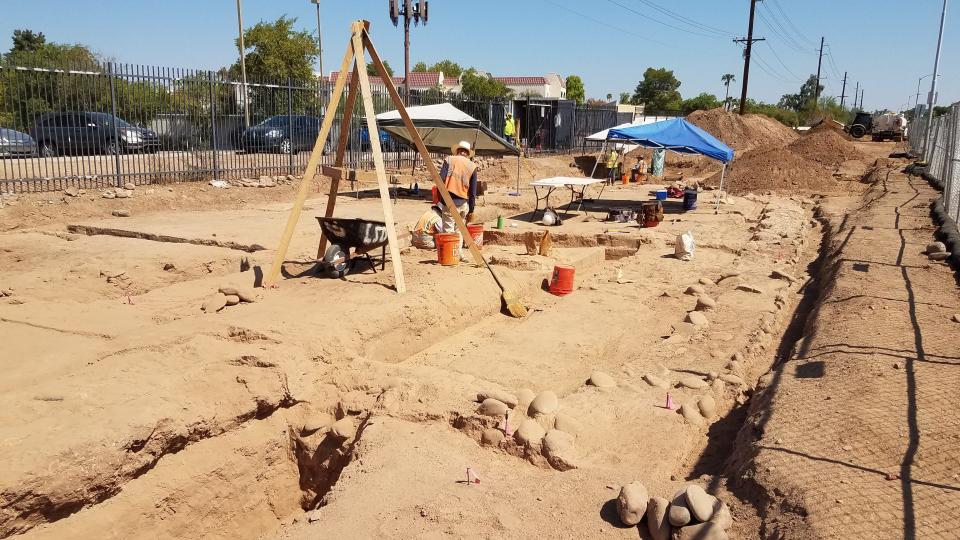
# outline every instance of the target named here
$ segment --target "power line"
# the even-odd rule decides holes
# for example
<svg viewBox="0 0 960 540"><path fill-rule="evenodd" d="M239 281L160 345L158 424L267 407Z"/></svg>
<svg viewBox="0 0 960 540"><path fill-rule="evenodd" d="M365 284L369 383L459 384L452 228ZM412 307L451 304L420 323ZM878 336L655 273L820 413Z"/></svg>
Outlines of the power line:
<svg viewBox="0 0 960 540"><path fill-rule="evenodd" d="M783 68L792 76L796 79L800 79L786 64L776 52L772 45L771 46L769 42L765 42L769 48L771 52Z"/></svg>
<svg viewBox="0 0 960 540"><path fill-rule="evenodd" d="M768 0L780 14L789 26L802 41L806 42L808 47L815 47L815 42L807 38L806 35L795 26L790 18L779 4L777 0Z"/></svg>
<svg viewBox="0 0 960 540"><path fill-rule="evenodd" d="M770 76L786 84L793 84L801 81L798 79L789 79L781 73L769 63L756 51L754 50L753 55L760 66L767 69L761 69L764 71Z"/></svg>
<svg viewBox="0 0 960 540"><path fill-rule="evenodd" d="M694 35L711 38L718 38L725 39L729 36L724 36L694 31L673 25L650 16L649 14L641 12L614 0L607 0L608 2L634 14L641 16L645 19L679 31Z"/></svg>
<svg viewBox="0 0 960 540"><path fill-rule="evenodd" d="M803 53L807 52L800 43L789 36L786 31L779 22L773 22L765 16L764 11L757 12L761 19L766 23L770 30L782 40L787 46L796 51Z"/></svg>
<svg viewBox="0 0 960 540"><path fill-rule="evenodd" d="M667 9L656 4L649 0L637 0L640 2L662 13L682 22L703 30L717 33L722 35L725 37L731 37L735 35L735 33L715 27L704 24Z"/></svg>
<svg viewBox="0 0 960 540"><path fill-rule="evenodd" d="M598 24L618 31L630 35L641 38L641 39L667 47L674 47L676 46L649 37L620 27L613 25L606 21L601 20L558 3L548 0L542 0L546 3L570 12L578 16Z"/></svg>

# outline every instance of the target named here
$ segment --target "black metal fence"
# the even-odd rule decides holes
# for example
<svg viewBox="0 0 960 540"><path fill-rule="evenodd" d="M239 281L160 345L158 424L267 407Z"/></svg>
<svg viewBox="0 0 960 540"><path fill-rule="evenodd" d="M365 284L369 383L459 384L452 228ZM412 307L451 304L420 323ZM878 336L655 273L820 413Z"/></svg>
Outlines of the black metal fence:
<svg viewBox="0 0 960 540"><path fill-rule="evenodd" d="M88 188L193 180L255 178L262 175L296 174L304 169L332 93L332 85L323 81L277 81L249 80L245 86L222 72L110 63L67 69L36 68L0 65L0 130L0 168L0 191L50 191L73 185ZM450 103L502 134L505 112L514 111L521 124L521 138L531 152L569 151L580 147L585 135L628 121L611 108L576 107L573 102L532 98L513 101L476 101L436 90L411 93L411 105ZM362 104L358 102L349 131L347 167L369 168L371 160ZM415 166L418 157L410 148L381 134L389 167ZM393 109L386 87L373 85L375 114ZM343 115L337 116L323 161L331 165ZM34 146L11 130L32 136Z"/></svg>

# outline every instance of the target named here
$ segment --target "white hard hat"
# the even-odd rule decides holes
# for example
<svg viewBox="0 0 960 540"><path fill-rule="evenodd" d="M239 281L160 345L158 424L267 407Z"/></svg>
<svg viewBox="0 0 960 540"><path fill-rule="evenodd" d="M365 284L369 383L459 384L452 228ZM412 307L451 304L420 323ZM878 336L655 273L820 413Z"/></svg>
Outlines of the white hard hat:
<svg viewBox="0 0 960 540"><path fill-rule="evenodd" d="M456 155L458 151L462 149L467 151L470 156L473 156L474 153L471 146L469 142L465 141L461 141L456 145L451 148L451 154Z"/></svg>

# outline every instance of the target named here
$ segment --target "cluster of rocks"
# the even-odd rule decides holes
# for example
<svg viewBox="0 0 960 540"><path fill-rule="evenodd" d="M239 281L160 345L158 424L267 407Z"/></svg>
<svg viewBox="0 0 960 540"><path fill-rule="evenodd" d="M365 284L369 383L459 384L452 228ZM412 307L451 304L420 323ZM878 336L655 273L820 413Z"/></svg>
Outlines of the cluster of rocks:
<svg viewBox="0 0 960 540"><path fill-rule="evenodd" d="M649 373L644 374L642 378L648 385L665 390L673 388L685 389L697 391L710 390L717 395L724 395L727 383L735 388L739 388L745 384L742 374L742 355L736 353L726 367L727 371L723 373L711 372L704 377L690 374L681 375L675 382L671 382L671 372L664 367L659 374ZM682 404L678 407L677 411L688 423L699 426L714 419L717 415L717 405L716 398L711 394L704 394L699 396L694 396L693 400Z"/></svg>
<svg viewBox="0 0 960 540"><path fill-rule="evenodd" d="M256 301L256 295L253 288L242 286L221 286L216 294L206 299L201 306L202 310L207 313L214 313L223 309L224 307L237 305L243 302L251 303Z"/></svg>
<svg viewBox="0 0 960 540"><path fill-rule="evenodd" d="M101 197L107 199L122 199L132 197L136 186L132 183L127 183L121 188L110 188L101 192ZM78 189L78 195L80 194Z"/></svg>
<svg viewBox="0 0 960 540"><path fill-rule="evenodd" d="M925 252L930 260L937 261L944 261L950 258L952 254L948 252L945 243L937 241L928 244Z"/></svg>
<svg viewBox="0 0 960 540"><path fill-rule="evenodd" d="M0 288L0 298L7 297L12 297L14 294L14 289L12 288Z"/></svg>
<svg viewBox="0 0 960 540"><path fill-rule="evenodd" d="M642 483L635 481L623 486L616 501L619 518L626 526L639 526L645 517L650 536L654 540L707 540L726 540L728 536L726 531L733 525L733 517L727 505L697 485L690 485L674 494L670 500L656 496L650 497L646 488Z"/></svg>
<svg viewBox="0 0 960 540"><path fill-rule="evenodd" d="M545 464L562 471L577 468L572 453L574 442L582 427L579 422L559 411L559 400L555 392L547 390L537 394L528 389L521 389L516 395L496 390L478 392L476 399L480 404L477 412L483 416L502 419L497 427L488 427L481 432L481 445L499 447L509 451L515 451L535 464Z"/></svg>
<svg viewBox="0 0 960 540"><path fill-rule="evenodd" d="M299 179L293 175L271 176L264 175L256 179L242 178L238 180L230 180L230 184L240 187L269 188L297 182Z"/></svg>

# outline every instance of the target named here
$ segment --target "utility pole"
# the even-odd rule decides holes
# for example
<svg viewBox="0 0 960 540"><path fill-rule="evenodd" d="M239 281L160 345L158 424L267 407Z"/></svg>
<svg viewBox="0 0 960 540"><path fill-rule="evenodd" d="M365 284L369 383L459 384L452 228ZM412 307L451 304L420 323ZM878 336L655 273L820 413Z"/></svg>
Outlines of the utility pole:
<svg viewBox="0 0 960 540"><path fill-rule="evenodd" d="M923 148L927 150L933 122L933 110L936 102L937 82L939 66L942 44L944 27L944 23L948 0L944 0L943 5L940 22L939 32L931 88L927 101L928 105L926 131Z"/></svg>
<svg viewBox="0 0 960 540"><path fill-rule="evenodd" d="M842 92L840 98L841 99L840 103L841 109L843 109L846 95L845 95L847 80L847 72L845 72L844 75L842 86Z"/></svg>
<svg viewBox="0 0 960 540"><path fill-rule="evenodd" d="M752 49L752 43L755 41L764 41L764 38L754 39L753 37L756 3L763 0L751 0L748 29L748 33L746 39L734 39L733 41L739 43L746 43L744 55L744 68L742 82L742 87L739 111L741 115L745 114L747 101L748 89L749 73Z"/></svg>
<svg viewBox="0 0 960 540"><path fill-rule="evenodd" d="M814 105L815 111L819 106L820 87L821 73L822 63L824 44L825 39L822 35L821 39L820 52L819 51L817 74L816 80L815 95Z"/></svg>
<svg viewBox="0 0 960 540"><path fill-rule="evenodd" d="M403 17L404 29L404 52L405 66L404 70L403 91L404 105L408 106L410 91L408 82L410 70L409 67L409 54L410 42L409 33L411 20L416 24L422 23L426 26L428 19L428 7L429 3L425 0L417 0L416 4L411 0L389 0L389 12L391 20L396 27L400 18ZM400 2L404 3L401 9Z"/></svg>
<svg viewBox="0 0 960 540"><path fill-rule="evenodd" d="M859 106L860 110L863 110L863 104L864 90L862 87L860 90L860 104Z"/></svg>
<svg viewBox="0 0 960 540"><path fill-rule="evenodd" d="M318 47L319 55L318 53L319 70L321 78L322 78L324 74L323 65L323 50L321 26L320 0L309 0L316 5L317 24L318 36Z"/></svg>
<svg viewBox="0 0 960 540"><path fill-rule="evenodd" d="M853 101L853 109L857 109L857 101L859 94L859 81L856 82L855 90L853 96L854 100Z"/></svg>
<svg viewBox="0 0 960 540"><path fill-rule="evenodd" d="M250 118L248 100L248 96L247 81L245 63L245 50L242 13L241 0L236 0L237 15L238 21L239 47L241 65L242 87L243 104L244 110L245 127L250 128Z"/></svg>

